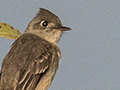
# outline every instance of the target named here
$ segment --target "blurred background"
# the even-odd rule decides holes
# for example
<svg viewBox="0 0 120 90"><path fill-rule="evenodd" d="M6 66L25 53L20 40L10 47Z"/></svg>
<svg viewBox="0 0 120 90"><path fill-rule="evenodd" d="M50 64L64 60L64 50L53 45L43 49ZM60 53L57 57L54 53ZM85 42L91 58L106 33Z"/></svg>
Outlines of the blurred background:
<svg viewBox="0 0 120 90"><path fill-rule="evenodd" d="M60 66L58 70L55 78L49 90L120 90L120 0L63 0L65 1L59 0L57 1L55 0L5 0L0 0L0 22L4 22L9 24L23 33L29 23L39 10L40 7L45 8L49 10L59 16L64 26L68 26L72 28L72 30L67 32L63 33L62 37L59 43L60 48L62 52L62 58L60 62ZM10 49L11 45L14 41L9 39L0 37L0 67L3 59Z"/></svg>

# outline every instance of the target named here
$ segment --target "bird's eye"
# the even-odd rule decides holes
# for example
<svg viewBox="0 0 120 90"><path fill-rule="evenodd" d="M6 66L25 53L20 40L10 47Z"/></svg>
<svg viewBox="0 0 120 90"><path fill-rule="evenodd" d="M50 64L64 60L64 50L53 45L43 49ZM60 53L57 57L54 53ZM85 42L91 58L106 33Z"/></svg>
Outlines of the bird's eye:
<svg viewBox="0 0 120 90"><path fill-rule="evenodd" d="M43 22L42 20L40 24L42 25L40 26L46 27L48 24L48 22L43 20Z"/></svg>

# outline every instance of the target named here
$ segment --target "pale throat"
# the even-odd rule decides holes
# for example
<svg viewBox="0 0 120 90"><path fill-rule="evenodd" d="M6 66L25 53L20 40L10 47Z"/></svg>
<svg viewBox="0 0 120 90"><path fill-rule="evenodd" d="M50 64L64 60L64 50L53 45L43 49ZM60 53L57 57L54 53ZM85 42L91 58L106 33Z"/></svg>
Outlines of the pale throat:
<svg viewBox="0 0 120 90"><path fill-rule="evenodd" d="M61 31L57 31L59 30L55 31L57 30L54 31L50 33L44 37L43 37L45 40L54 44L58 44L57 43L59 40L61 36Z"/></svg>

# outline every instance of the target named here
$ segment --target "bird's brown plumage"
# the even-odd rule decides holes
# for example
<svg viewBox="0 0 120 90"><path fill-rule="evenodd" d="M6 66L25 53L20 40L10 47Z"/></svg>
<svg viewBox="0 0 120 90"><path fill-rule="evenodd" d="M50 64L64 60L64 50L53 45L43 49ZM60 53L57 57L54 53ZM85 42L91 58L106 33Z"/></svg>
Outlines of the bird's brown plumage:
<svg viewBox="0 0 120 90"><path fill-rule="evenodd" d="M70 30L70 28L68 27L63 27L60 20L56 15L45 9L41 8L39 12L31 21L25 31L23 35L18 38L13 44L10 50L3 60L0 81L0 90L48 90L48 89L50 86L53 79L58 68L59 60L61 56L61 53L59 47L57 46L57 42L58 42L61 36L62 31L66 30Z"/></svg>
<svg viewBox="0 0 120 90"><path fill-rule="evenodd" d="M3 65L2 70L1 83L2 87L6 90L35 90L35 89L39 83L41 83L45 84L53 82L52 81L52 79L49 79L50 78L45 75L51 74L51 70L53 70L53 72L56 72L57 69L55 68L58 68L59 57L60 51L59 53L59 48L51 43L45 43L48 42L44 40L39 37L32 34L23 34L19 39L14 42L11 49L4 59L3 62L2 67ZM47 83L44 82L45 80L44 78L43 81L42 83L41 81L41 79L43 76L47 78L48 78L48 80ZM44 90L46 89L42 89L43 86L38 86L40 90ZM48 86L48 88L50 84L49 84L45 86ZM54 62L55 64L52 63ZM59 54L56 54L57 53Z"/></svg>

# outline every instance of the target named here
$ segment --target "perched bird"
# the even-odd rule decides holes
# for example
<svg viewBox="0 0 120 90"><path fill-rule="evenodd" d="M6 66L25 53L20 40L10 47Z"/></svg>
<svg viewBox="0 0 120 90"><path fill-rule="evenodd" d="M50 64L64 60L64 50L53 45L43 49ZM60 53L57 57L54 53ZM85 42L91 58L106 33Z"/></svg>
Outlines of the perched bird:
<svg viewBox="0 0 120 90"><path fill-rule="evenodd" d="M55 74L58 68L60 57L61 59L61 53L59 48L57 44L61 36L61 33L64 31L71 30L69 29L71 28L62 26L60 19L54 14L46 9L40 8L40 10L37 14L29 24L25 31L23 35L18 38L12 45L11 49L10 50L3 60L1 74L0 86L0 90L48 90L55 76Z"/></svg>

